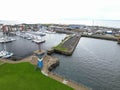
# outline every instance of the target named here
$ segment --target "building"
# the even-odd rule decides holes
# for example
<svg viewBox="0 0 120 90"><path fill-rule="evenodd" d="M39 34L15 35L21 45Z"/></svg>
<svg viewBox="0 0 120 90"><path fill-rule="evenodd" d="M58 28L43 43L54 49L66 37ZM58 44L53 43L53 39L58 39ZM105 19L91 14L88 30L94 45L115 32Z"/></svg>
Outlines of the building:
<svg viewBox="0 0 120 90"><path fill-rule="evenodd" d="M104 32L107 34L113 34L113 31L111 30Z"/></svg>

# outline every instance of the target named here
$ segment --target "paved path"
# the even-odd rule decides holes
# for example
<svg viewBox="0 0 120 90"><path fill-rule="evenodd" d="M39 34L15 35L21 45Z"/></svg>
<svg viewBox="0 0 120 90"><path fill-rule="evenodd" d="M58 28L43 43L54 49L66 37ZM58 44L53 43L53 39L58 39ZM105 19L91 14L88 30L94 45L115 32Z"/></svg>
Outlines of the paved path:
<svg viewBox="0 0 120 90"><path fill-rule="evenodd" d="M47 76L49 76L49 77L54 79L58 81L71 87L76 90L88 90L88 88L84 87L86 86L80 85L69 80L67 80L64 78L60 76L48 71L48 69L49 65L53 63L53 61L54 63L57 58L53 57L46 55L48 56L45 56L43 60L44 66L42 70L42 73ZM10 63L14 64L24 62L28 62L34 65L37 65L37 57L33 55L30 56L18 61L14 61L6 59L0 59L3 63Z"/></svg>

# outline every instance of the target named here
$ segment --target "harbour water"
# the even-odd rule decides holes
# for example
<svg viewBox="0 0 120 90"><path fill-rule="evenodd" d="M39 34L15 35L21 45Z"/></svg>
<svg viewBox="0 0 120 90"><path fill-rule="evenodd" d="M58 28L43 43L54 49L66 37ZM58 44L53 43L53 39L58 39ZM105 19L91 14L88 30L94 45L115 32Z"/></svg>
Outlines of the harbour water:
<svg viewBox="0 0 120 90"><path fill-rule="evenodd" d="M81 83L93 89L94 90L120 90L120 55L119 53L120 47L116 42L112 41L102 40L87 38L81 38L81 39L72 56L66 56L55 54L54 56L58 57L60 60L60 66L55 69L54 72L61 75L66 78L69 79L70 79L76 82Z"/></svg>
<svg viewBox="0 0 120 90"><path fill-rule="evenodd" d="M23 58L29 55L33 54L34 49L35 50L38 50L38 45L35 43L31 41L33 40L28 40L18 36L14 36L12 37L16 39L17 40L9 43L5 43L6 45L6 47L7 51L12 52L14 53L14 57L19 58L17 59L22 58ZM65 34L59 34L55 33L57 34L46 34L46 36L41 37L46 40L46 42L41 44L41 46L40 44L41 49L47 50L56 45L60 43L60 41L67 35ZM4 44L0 44L0 51L3 50L4 46ZM2 37L2 33L0 33L0 37Z"/></svg>
<svg viewBox="0 0 120 90"><path fill-rule="evenodd" d="M117 42L113 41L102 40L89 38L81 38L72 56L66 56L58 54L53 54L53 56L58 57L60 61L60 65L52 72L54 72L66 78L74 81L78 83L82 83L82 84L87 86L93 89L94 90L120 90L120 49L120 45L117 44ZM7 50L12 52L18 57L24 57L33 53L33 51L38 49L38 47L35 43L30 40L25 39L17 36L15 36L16 39L17 40L6 44L7 48ZM60 43L60 41L67 35L63 34L46 34L46 36L41 38L45 38L46 42L42 44L41 45L41 49L45 49L45 50L49 49L54 46ZM3 44L0 44L0 50L2 50Z"/></svg>

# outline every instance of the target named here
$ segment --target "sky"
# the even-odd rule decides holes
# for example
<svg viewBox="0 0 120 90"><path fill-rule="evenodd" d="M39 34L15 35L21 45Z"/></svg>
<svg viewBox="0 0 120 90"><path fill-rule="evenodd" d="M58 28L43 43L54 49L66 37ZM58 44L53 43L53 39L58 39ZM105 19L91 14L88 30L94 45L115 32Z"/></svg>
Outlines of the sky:
<svg viewBox="0 0 120 90"><path fill-rule="evenodd" d="M120 20L120 0L0 0L0 20L4 20L21 21L35 23L67 23L71 22L76 23L80 23L78 22L82 19L97 20L95 19L102 20Z"/></svg>

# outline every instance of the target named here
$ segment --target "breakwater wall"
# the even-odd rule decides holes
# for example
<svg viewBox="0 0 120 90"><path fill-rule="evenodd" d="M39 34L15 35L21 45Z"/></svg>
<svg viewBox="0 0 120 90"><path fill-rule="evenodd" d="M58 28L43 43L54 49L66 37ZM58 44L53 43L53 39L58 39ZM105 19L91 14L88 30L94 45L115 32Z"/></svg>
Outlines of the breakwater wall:
<svg viewBox="0 0 120 90"><path fill-rule="evenodd" d="M64 38L60 44L55 47L54 48L54 52L66 55L72 55L72 54L74 51L81 37L81 35L79 34L71 34L73 35L69 35L69 36Z"/></svg>
<svg viewBox="0 0 120 90"><path fill-rule="evenodd" d="M78 83L73 81L69 79L66 79L66 78L59 75L53 72L50 72L59 65L59 61L58 58L52 57L48 55L46 55L43 60L44 65L41 72L45 75L58 81L71 87L76 90L91 90L89 87L85 86L82 84L78 84Z"/></svg>
<svg viewBox="0 0 120 90"><path fill-rule="evenodd" d="M113 37L103 36L91 35L81 35L81 37L86 37L90 38L101 39L108 40L117 41L117 38Z"/></svg>
<svg viewBox="0 0 120 90"><path fill-rule="evenodd" d="M73 31L65 30L54 30L58 33L62 33L71 34L75 33Z"/></svg>
<svg viewBox="0 0 120 90"><path fill-rule="evenodd" d="M58 58L55 58L55 57L50 57L50 56L47 56L46 58L49 58L49 59L47 59L48 61L47 62L48 63L48 68L47 68L49 71L51 71L56 68L56 67L59 66L59 61ZM45 59L45 58L44 59Z"/></svg>

